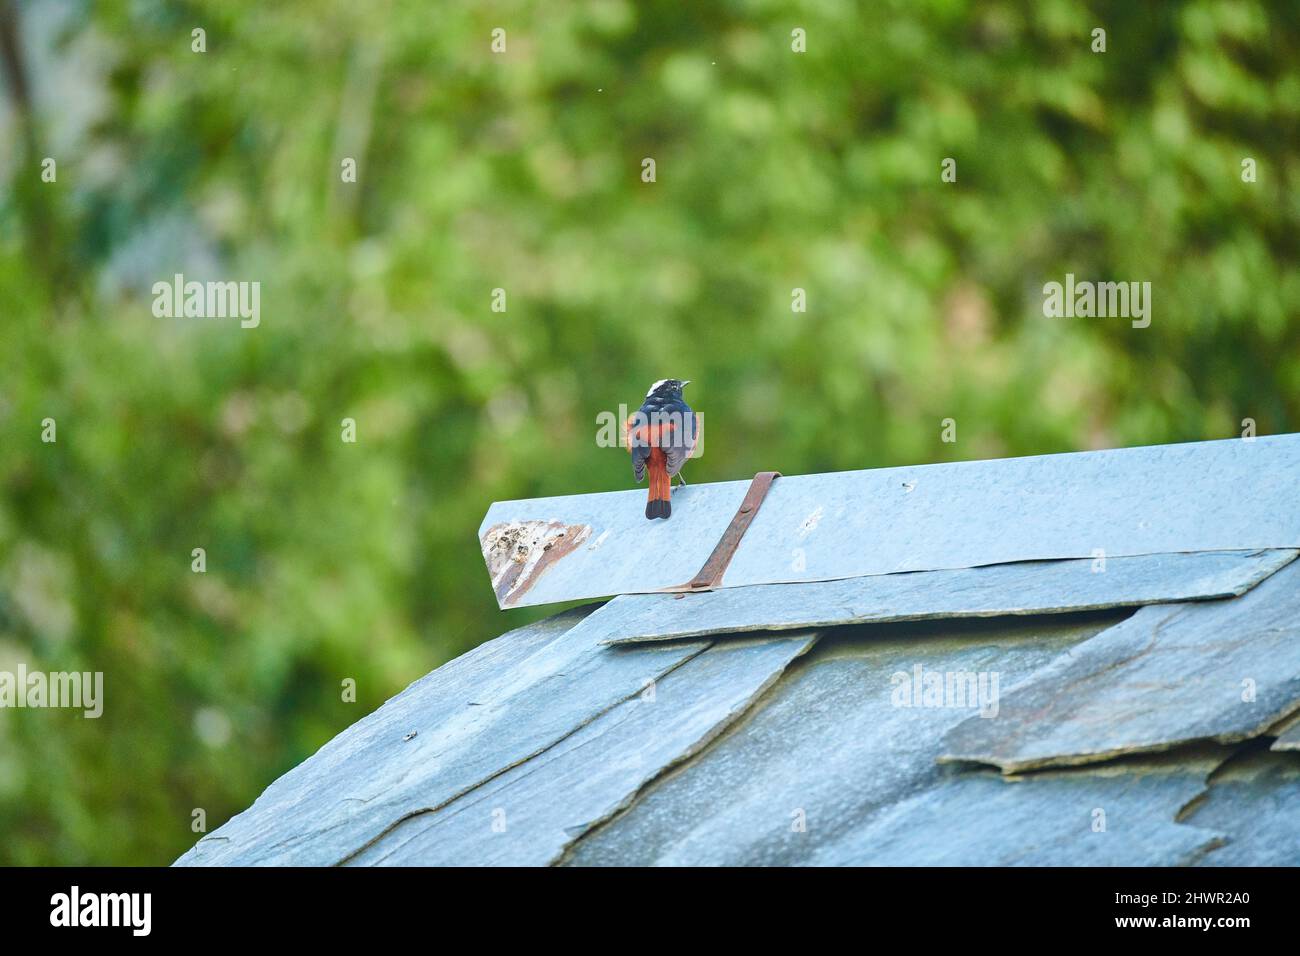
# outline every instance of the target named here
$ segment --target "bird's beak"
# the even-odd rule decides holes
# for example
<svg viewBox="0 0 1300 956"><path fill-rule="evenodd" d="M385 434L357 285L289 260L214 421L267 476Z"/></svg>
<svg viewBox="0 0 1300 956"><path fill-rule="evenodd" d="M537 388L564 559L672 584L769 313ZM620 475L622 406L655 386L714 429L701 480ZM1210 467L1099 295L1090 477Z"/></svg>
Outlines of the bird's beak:
<svg viewBox="0 0 1300 956"><path fill-rule="evenodd" d="M688 380L682 383L683 388L684 387L692 383Z"/></svg>

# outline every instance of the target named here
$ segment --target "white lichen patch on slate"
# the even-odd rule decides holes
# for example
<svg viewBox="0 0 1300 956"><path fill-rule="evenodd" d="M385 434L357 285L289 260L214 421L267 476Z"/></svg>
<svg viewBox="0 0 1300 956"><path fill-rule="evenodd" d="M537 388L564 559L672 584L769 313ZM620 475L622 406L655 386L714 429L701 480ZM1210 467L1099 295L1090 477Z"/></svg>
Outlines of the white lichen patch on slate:
<svg viewBox="0 0 1300 956"><path fill-rule="evenodd" d="M506 523L494 526L483 534L481 545L493 587L501 607L517 604L525 593L554 565L587 541L591 532L590 525L568 525L552 519Z"/></svg>

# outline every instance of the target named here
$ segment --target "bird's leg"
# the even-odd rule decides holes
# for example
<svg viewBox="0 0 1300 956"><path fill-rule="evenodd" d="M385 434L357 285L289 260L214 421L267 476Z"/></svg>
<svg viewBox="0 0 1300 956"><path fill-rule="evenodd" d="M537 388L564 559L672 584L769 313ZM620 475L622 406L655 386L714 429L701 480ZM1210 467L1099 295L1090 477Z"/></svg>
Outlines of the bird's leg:
<svg viewBox="0 0 1300 956"><path fill-rule="evenodd" d="M679 480L680 486L684 487L687 484L680 470L679 471L676 476Z"/></svg>

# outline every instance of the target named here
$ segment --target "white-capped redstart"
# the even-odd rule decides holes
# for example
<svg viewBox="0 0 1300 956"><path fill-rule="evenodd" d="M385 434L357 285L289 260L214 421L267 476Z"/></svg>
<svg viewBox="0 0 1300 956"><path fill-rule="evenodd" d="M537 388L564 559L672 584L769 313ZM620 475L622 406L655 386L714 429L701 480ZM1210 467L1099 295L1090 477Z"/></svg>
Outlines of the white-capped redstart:
<svg viewBox="0 0 1300 956"><path fill-rule="evenodd" d="M690 382L665 378L653 384L639 410L630 417L625 426L626 439L631 455L635 480L639 482L649 473L648 499L645 514L648 519L671 517L671 477L678 476L681 468L696 446L699 438L699 418L684 401L681 389Z"/></svg>

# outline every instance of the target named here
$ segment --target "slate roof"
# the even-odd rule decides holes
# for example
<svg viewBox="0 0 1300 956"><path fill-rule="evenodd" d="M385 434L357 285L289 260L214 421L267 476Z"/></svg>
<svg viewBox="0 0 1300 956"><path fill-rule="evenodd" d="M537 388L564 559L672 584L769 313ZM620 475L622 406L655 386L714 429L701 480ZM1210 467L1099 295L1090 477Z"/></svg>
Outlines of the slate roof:
<svg viewBox="0 0 1300 956"><path fill-rule="evenodd" d="M618 595L504 634L432 672L332 740L178 860L181 865L619 864L1298 865L1300 861L1300 504L1295 492L1300 435L782 479L771 487L717 591L668 591L698 571L743 498L747 482L692 486L677 494L670 522L644 522L641 491L493 504L480 535L489 576L502 606Z"/></svg>

